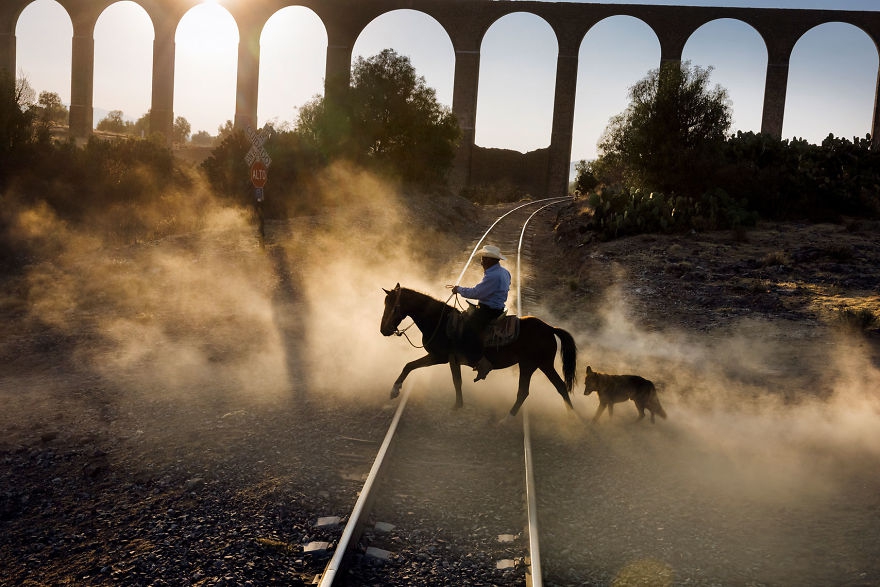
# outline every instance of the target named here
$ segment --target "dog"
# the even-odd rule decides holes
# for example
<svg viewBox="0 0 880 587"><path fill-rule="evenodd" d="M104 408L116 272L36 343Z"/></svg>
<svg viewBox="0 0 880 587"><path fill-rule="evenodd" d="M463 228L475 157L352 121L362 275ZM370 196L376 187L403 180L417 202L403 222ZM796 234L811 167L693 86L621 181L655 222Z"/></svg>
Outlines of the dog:
<svg viewBox="0 0 880 587"><path fill-rule="evenodd" d="M593 418L594 422L598 420L607 406L609 418L613 416L613 404L633 400L638 410L639 415L636 421L641 421L645 416L645 409L650 411L651 424L655 422L655 413L665 420L667 415L661 406L655 386L651 381L635 375L612 375L595 372L588 365L586 372L584 395L589 395L594 391L598 392L600 404Z"/></svg>

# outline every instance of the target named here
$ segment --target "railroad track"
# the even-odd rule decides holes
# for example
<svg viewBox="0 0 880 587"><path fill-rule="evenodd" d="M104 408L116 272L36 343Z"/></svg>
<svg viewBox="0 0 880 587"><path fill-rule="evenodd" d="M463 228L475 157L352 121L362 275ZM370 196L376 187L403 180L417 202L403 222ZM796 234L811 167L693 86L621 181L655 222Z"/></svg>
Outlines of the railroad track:
<svg viewBox="0 0 880 587"><path fill-rule="evenodd" d="M523 408L522 433L515 426L495 427L488 432L479 415L454 415L438 422L436 406L425 402L409 407L413 387L419 380L411 378L405 384L396 410L353 508L331 552L331 543L324 542L312 550L324 550L330 560L313 582L323 587L347 585L424 583L433 579L440 584L543 585L528 407ZM502 247L512 266L512 296L517 315L523 315L523 306L532 302L535 295L522 284L529 278L523 269L532 255L527 233L535 217L569 198L552 198L519 205L498 217L477 240L455 284L462 282L478 249L487 242ZM427 533L434 538L424 551L408 549L401 538ZM469 528L465 533L449 533L448 526ZM341 523L339 518L318 521L332 526ZM426 430L440 427L435 433L425 435Z"/></svg>

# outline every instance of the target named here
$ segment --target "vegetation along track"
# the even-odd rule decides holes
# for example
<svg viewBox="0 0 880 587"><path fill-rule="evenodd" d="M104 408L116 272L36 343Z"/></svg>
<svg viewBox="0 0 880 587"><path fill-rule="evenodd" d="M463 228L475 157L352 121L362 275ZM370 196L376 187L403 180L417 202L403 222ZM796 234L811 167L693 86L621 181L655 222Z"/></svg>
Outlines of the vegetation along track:
<svg viewBox="0 0 880 587"><path fill-rule="evenodd" d="M524 410L522 435L515 424L497 426L497 414L467 409L450 415L447 401L420 397L410 379L400 400L399 406L345 527L339 529L339 538L320 579L321 586L382 584L387 585L435 584L464 585L541 585L536 518L528 417ZM529 254L525 237L531 219L543 210L567 199L555 198L521 205L500 216L473 246L475 252L485 241L498 245L506 252L513 268L515 309L522 315L522 269ZM463 278L476 253L472 252L457 282ZM342 517L325 519L324 523L334 527ZM523 482L527 512L523 513ZM331 546L324 541L315 550Z"/></svg>

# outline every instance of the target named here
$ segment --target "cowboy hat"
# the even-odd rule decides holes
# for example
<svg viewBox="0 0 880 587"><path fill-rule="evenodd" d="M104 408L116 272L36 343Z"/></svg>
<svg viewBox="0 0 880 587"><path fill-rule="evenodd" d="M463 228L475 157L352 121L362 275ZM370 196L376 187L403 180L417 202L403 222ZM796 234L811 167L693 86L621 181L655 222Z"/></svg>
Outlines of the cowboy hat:
<svg viewBox="0 0 880 587"><path fill-rule="evenodd" d="M486 258L487 257L502 260L507 260L501 253L499 248L495 246L491 245L486 245L480 250L476 253Z"/></svg>

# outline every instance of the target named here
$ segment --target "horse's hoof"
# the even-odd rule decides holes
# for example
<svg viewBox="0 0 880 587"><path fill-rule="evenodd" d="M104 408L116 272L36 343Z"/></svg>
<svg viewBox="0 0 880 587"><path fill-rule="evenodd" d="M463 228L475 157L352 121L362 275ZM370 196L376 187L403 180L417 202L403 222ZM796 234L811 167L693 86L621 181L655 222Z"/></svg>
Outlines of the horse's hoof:
<svg viewBox="0 0 880 587"><path fill-rule="evenodd" d="M400 386L394 386L391 391L390 394L390 399L396 399L400 394Z"/></svg>

